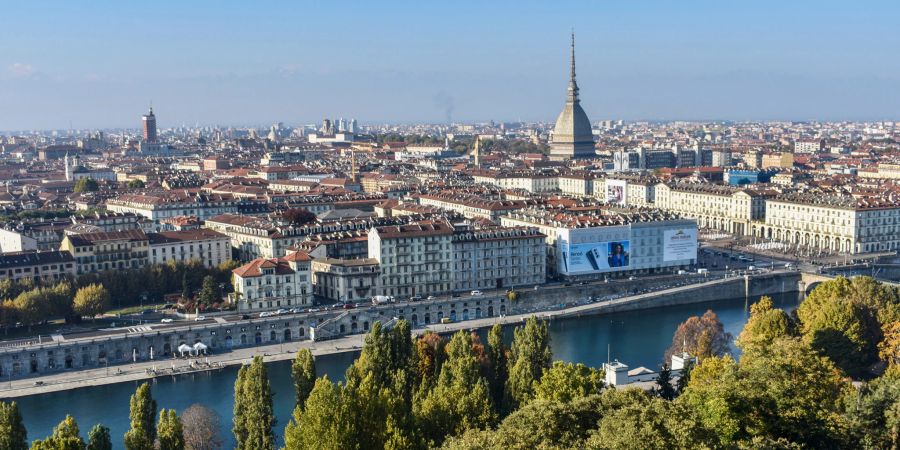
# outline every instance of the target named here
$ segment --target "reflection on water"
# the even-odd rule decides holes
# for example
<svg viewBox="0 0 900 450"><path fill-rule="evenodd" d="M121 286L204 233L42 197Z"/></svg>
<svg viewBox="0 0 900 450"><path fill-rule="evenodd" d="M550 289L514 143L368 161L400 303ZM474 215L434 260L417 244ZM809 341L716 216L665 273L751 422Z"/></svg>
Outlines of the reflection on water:
<svg viewBox="0 0 900 450"><path fill-rule="evenodd" d="M658 366L677 326L692 315L698 315L710 308L716 312L728 332L737 336L747 319L744 299L736 299L706 303L554 321L550 326L554 358L599 367L608 357L622 361L632 367L643 366L654 368ZM84 435L97 422L110 427L115 448L122 448L122 436L128 428L129 397L139 383L129 382L46 394L17 399L27 427L29 440L42 438L50 434L54 426L68 413L76 418ZM217 372L158 378L154 384L152 393L160 408L174 408L180 412L193 403L201 403L220 413L227 449L233 445L230 431L233 402L233 386L238 367L229 367ZM268 364L269 372L275 396L276 435L281 435L293 408L294 395L290 375L290 360ZM327 374L332 380L342 380L344 371L357 355L349 353L319 357L316 362L319 375ZM776 298L776 305L792 311L798 302L795 295L782 299ZM511 338L512 326L506 330L507 339Z"/></svg>

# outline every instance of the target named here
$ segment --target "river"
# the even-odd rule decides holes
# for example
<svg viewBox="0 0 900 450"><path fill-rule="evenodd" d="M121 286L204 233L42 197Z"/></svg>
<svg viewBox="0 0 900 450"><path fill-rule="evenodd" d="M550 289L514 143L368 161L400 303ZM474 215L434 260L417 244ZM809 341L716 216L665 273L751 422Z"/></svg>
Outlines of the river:
<svg viewBox="0 0 900 450"><path fill-rule="evenodd" d="M653 369L657 368L677 326L690 316L703 314L708 308L714 310L728 331L736 337L747 321L744 298L712 302L553 321L550 326L551 342L554 358L570 362L579 362L598 367L610 357L621 361L632 367L643 366ZM129 398L138 384L130 382L44 394L17 399L27 428L29 441L47 436L67 413L75 417L85 438L89 429L96 423L102 423L110 428L115 448L123 448L122 437L129 426ZM156 379L152 392L159 408L175 408L179 413L192 404L200 403L215 410L221 417L226 448L232 448L233 442L230 431L233 402L233 385L237 371L237 367L229 367L217 372ZM277 418L276 433L280 438L292 412L294 396L290 375L290 361L269 363L269 374L275 395L274 406ZM316 361L318 375L326 374L333 379L342 379L344 371L357 355L347 353L320 357ZM775 299L776 306L792 311L799 301L795 294ZM508 328L507 338L511 338L512 328Z"/></svg>

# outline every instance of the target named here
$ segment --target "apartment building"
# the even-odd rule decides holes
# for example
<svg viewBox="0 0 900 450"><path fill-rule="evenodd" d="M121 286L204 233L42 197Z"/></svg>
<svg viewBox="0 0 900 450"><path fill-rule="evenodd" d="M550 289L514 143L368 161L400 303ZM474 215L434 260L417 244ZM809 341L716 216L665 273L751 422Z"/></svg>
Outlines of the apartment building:
<svg viewBox="0 0 900 450"><path fill-rule="evenodd" d="M121 213L133 213L156 221L168 218L182 216L195 216L202 220L222 214L238 213L242 201L229 194L216 194L194 193L187 191L165 191L165 192L145 194L126 194L107 200L106 206L109 211Z"/></svg>
<svg viewBox="0 0 900 450"><path fill-rule="evenodd" d="M751 235L751 222L763 219L766 213L766 199L776 196L777 192L735 188L737 187L696 183L658 183L654 190L654 207L672 212L684 217L695 219L700 227L721 230L738 235Z"/></svg>
<svg viewBox="0 0 900 450"><path fill-rule="evenodd" d="M0 280L20 281L26 279L37 281L53 282L76 276L75 260L69 251L25 251L20 252L7 253L0 255Z"/></svg>
<svg viewBox="0 0 900 450"><path fill-rule="evenodd" d="M502 216L512 211L539 204L534 200L502 200L498 198L491 198L491 194L486 195L455 193L443 193L439 194L425 194L417 196L420 205L433 206L443 209L457 212L468 219L483 218L496 221ZM502 196L496 193L496 197Z"/></svg>
<svg viewBox="0 0 900 450"><path fill-rule="evenodd" d="M149 241L147 235L141 230L127 230L123 231L90 233L65 236L60 247L60 251L69 251L75 259L78 274L90 273L111 270L120 270L140 268L147 264L149 252Z"/></svg>
<svg viewBox="0 0 900 450"><path fill-rule="evenodd" d="M379 294L401 297L420 296L446 293L451 290L453 257L451 248L453 229L447 221L424 221L419 223L371 228L368 234L368 256L378 261L381 268L381 275L378 288Z"/></svg>
<svg viewBox="0 0 900 450"><path fill-rule="evenodd" d="M147 234L150 249L149 262L153 264L164 264L170 261L181 262L196 260L200 261L207 267L214 268L231 259L231 245L229 236L207 229L193 229L180 231L169 231Z"/></svg>
<svg viewBox="0 0 900 450"><path fill-rule="evenodd" d="M282 308L305 307L312 305L312 290L310 264L311 258L303 252L296 252L285 257L277 258L258 258L238 268L233 270L234 293L232 297L236 304L239 312L254 312L272 310Z"/></svg>
<svg viewBox="0 0 900 450"><path fill-rule="evenodd" d="M452 291L461 291L511 288L543 284L546 280L546 248L544 244L545 236L535 229L527 227L475 229L468 226L455 225L451 241L453 260L451 284Z"/></svg>
<svg viewBox="0 0 900 450"><path fill-rule="evenodd" d="M347 259L323 258L325 259L314 259L311 264L313 290L316 296L327 302L354 302L367 301L376 294L381 271L378 260L373 258Z"/></svg>
<svg viewBox="0 0 900 450"><path fill-rule="evenodd" d="M900 205L887 196L864 197L856 198L819 192L783 194L767 201L765 221L753 230L759 236L801 247L854 254L872 252L900 250Z"/></svg>

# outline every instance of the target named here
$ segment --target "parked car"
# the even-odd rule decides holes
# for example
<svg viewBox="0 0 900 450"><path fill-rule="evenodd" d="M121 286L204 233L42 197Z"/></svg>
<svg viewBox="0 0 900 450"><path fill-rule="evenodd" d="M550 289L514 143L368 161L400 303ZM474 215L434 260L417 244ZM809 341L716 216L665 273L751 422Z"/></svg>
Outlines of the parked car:
<svg viewBox="0 0 900 450"><path fill-rule="evenodd" d="M170 318L163 318L161 321L161 323L172 323L174 320Z"/></svg>
<svg viewBox="0 0 900 450"><path fill-rule="evenodd" d="M483 294L483 292L479 290L472 290L470 293L471 296L482 296Z"/></svg>
<svg viewBox="0 0 900 450"><path fill-rule="evenodd" d="M354 304L350 303L346 303L342 305L343 309L352 309L356 307Z"/></svg>
<svg viewBox="0 0 900 450"><path fill-rule="evenodd" d="M428 300L434 300L435 298L434 296L430 295L425 299Z"/></svg>
<svg viewBox="0 0 900 450"><path fill-rule="evenodd" d="M201 315L199 316L198 316L193 320L198 321L202 321L206 320L206 317Z"/></svg>
<svg viewBox="0 0 900 450"><path fill-rule="evenodd" d="M423 298L420 296L416 295L409 298L409 301L415 302L416 301L421 301Z"/></svg>

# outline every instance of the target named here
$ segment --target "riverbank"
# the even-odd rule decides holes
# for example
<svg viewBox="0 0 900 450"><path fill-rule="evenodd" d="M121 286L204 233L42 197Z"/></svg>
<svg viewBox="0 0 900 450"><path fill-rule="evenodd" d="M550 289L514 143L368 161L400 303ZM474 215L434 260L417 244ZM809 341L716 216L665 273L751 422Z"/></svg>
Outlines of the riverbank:
<svg viewBox="0 0 900 450"><path fill-rule="evenodd" d="M325 341L299 340L261 346L235 349L228 352L190 359L168 359L141 361L132 364L65 372L30 378L11 380L0 384L0 398L14 398L116 383L139 381L159 377L176 377L188 373L200 373L248 363L256 356L261 356L267 363L292 359L299 349L308 347L316 356L360 351L364 343L365 334L356 334ZM707 300L708 292L718 292L743 280L739 278L713 280L708 282L580 305L551 311L541 310L498 317L490 317L446 324L435 324L413 329L415 335L430 331L445 334L461 330L485 328L498 323L504 325L520 323L530 317L540 317L550 320L615 312L637 309L650 309L682 304L695 303ZM753 296L777 292L746 292ZM191 368L192 363L203 367L196 369ZM153 372L178 372L159 375Z"/></svg>

